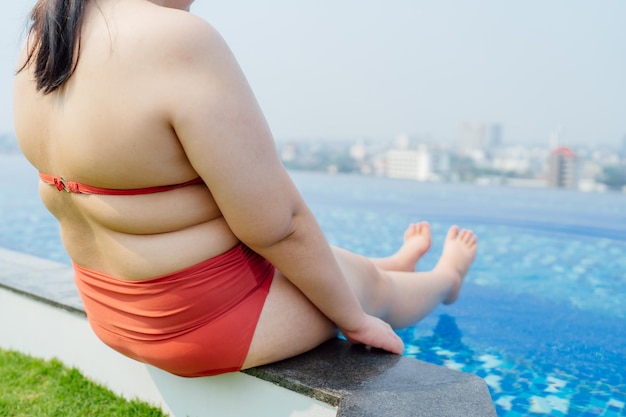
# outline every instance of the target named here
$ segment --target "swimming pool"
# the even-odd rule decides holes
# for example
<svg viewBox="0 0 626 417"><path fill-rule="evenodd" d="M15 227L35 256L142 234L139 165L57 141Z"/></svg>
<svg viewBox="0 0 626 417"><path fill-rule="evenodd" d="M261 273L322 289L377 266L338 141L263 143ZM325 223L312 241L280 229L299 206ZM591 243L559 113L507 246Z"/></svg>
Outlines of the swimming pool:
<svg viewBox="0 0 626 417"><path fill-rule="evenodd" d="M499 416L507 417L529 415L617 416L626 415L626 305L623 301L626 297L626 194L585 194L560 190L503 188L456 184L426 184L377 178L294 172L293 178L314 212L331 243L371 256L384 256L398 248L407 223L423 220L431 221L434 246L417 267L425 270L434 266L447 229L453 222L471 228L479 235L480 245L477 259L467 278L460 300L453 306L439 308L416 326L399 332L407 344L406 355L480 376L488 383ZM38 201L35 172L18 157L0 157L0 246L68 263L61 247L55 222Z"/></svg>

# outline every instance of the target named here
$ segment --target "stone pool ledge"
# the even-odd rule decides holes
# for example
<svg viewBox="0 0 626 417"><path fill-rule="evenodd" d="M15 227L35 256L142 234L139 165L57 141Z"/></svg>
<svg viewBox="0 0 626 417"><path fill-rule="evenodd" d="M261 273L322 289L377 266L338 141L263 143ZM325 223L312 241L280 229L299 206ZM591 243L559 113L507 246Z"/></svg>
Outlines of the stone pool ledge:
<svg viewBox="0 0 626 417"><path fill-rule="evenodd" d="M172 416L197 416L214 415L292 417L325 416L436 416L487 417L496 415L485 381L477 377L413 359L356 346L339 339L332 340L305 354L285 361L240 372L216 377L191 379L179 378L123 357L105 346L95 338L88 326L80 300L74 286L71 268L67 265L38 258L21 253L0 249L0 347L17 350L44 358L57 357L69 366L75 366L87 376L128 398L137 398L159 406Z"/></svg>
<svg viewBox="0 0 626 417"><path fill-rule="evenodd" d="M496 416L485 381L477 377L413 359L353 345L343 340L334 339L301 356L277 363L242 371L338 407L338 416L392 416L396 417L413 416L444 416L477 417Z"/></svg>

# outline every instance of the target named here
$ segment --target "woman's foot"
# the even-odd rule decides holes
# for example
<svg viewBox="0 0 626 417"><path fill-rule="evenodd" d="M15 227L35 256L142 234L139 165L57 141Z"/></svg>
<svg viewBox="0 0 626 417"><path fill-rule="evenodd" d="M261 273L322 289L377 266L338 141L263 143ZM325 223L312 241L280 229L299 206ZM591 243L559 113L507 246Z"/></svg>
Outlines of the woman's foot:
<svg viewBox="0 0 626 417"><path fill-rule="evenodd" d="M401 248L393 255L385 259L386 267L382 269L393 271L414 272L418 261L429 249L431 245L431 232L429 223L425 222L421 222L416 224L410 224L404 234L404 242Z"/></svg>
<svg viewBox="0 0 626 417"><path fill-rule="evenodd" d="M459 230L458 226L452 226L449 230L444 243L443 252L438 262L433 271L441 274L451 280L451 287L447 295L443 301L443 304L451 304L455 302L459 295L463 280L474 260L477 248L477 237L471 230Z"/></svg>

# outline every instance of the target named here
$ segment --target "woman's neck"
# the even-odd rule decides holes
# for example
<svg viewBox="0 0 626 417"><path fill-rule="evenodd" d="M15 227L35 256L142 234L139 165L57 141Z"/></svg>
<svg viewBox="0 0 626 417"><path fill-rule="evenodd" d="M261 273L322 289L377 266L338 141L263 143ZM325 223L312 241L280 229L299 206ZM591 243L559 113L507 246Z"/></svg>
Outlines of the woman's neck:
<svg viewBox="0 0 626 417"><path fill-rule="evenodd" d="M147 0L157 5L164 7L176 9L189 11L192 4L194 0Z"/></svg>

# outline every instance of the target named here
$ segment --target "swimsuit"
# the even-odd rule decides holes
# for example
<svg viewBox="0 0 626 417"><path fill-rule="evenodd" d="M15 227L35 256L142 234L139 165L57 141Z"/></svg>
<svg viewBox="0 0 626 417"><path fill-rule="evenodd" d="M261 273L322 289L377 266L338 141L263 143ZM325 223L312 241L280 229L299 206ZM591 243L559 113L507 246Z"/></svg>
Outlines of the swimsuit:
<svg viewBox="0 0 626 417"><path fill-rule="evenodd" d="M72 181L68 181L61 177L55 177L47 174L39 173L39 177L44 183L55 186L57 190L80 194L92 194L115 195L131 195L146 194L162 192L191 185L204 183L201 177L182 183L178 184L152 187L131 189L115 189L95 187Z"/></svg>
<svg viewBox="0 0 626 417"><path fill-rule="evenodd" d="M213 375L240 370L246 357L274 272L273 265L241 243L227 252L177 272L142 281L128 281L84 268L74 263L75 279L91 327L103 342L124 355L180 376L193 377Z"/></svg>
<svg viewBox="0 0 626 417"><path fill-rule="evenodd" d="M145 280L129 281L85 268L73 262L75 281L90 324L97 336L106 344L124 355L180 376L189 377L207 376L240 370L246 358L274 273L274 267L266 260L240 242L228 251L182 270ZM86 194L111 194L109 190L67 181L40 173L43 181L65 191ZM114 190L116 195L144 194L163 191L201 182L194 180L186 183L146 189Z"/></svg>

